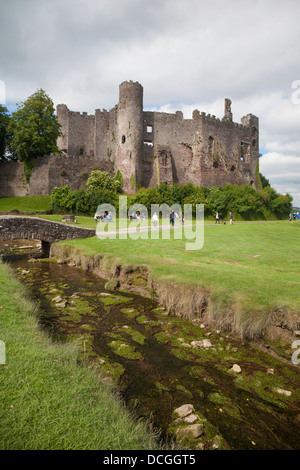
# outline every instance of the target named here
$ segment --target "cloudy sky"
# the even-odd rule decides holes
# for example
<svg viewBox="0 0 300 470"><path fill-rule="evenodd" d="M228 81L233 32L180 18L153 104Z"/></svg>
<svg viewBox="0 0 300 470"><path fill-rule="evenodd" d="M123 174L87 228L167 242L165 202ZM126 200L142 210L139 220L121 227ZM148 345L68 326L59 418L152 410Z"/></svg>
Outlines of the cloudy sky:
<svg viewBox="0 0 300 470"><path fill-rule="evenodd" d="M118 84L128 80L139 81L144 89L144 109L171 112L182 110L185 118L190 118L194 109L223 117L225 97L232 99L233 120L239 123L242 116L252 112L260 119L260 171L282 195L288 192L293 196L295 205L300 206L300 0L4 0L0 0L0 101L11 111L38 89L43 88L56 104L65 103L71 110L92 113L98 108L110 109L118 103Z"/></svg>

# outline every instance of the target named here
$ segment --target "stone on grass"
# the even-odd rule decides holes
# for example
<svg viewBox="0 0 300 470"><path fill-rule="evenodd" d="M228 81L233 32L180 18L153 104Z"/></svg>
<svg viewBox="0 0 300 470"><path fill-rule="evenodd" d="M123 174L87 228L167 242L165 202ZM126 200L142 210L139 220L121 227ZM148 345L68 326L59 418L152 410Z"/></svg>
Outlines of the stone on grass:
<svg viewBox="0 0 300 470"><path fill-rule="evenodd" d="M196 439L200 437L204 434L204 425L202 424L192 424L192 425L177 429L176 433L179 438L185 438Z"/></svg>
<svg viewBox="0 0 300 470"><path fill-rule="evenodd" d="M276 389L274 391L282 395L287 396L291 396L292 394L292 392L290 391L278 388L274 388Z"/></svg>
<svg viewBox="0 0 300 470"><path fill-rule="evenodd" d="M192 413L182 419L187 423L190 424L192 424L198 419L199 419L198 415Z"/></svg>
<svg viewBox="0 0 300 470"><path fill-rule="evenodd" d="M212 347L211 341L207 339L203 339L205 340L193 341L192 340L191 344L194 348L198 349L203 347L205 348Z"/></svg>
<svg viewBox="0 0 300 470"><path fill-rule="evenodd" d="M185 404L180 407L176 409L175 410L175 414L176 412L179 417L183 418L191 414L194 410L194 406L191 404Z"/></svg>
<svg viewBox="0 0 300 470"><path fill-rule="evenodd" d="M213 440L213 444L212 447L215 451L215 449L219 449L222 444L223 440L221 436L217 435L216 435Z"/></svg>

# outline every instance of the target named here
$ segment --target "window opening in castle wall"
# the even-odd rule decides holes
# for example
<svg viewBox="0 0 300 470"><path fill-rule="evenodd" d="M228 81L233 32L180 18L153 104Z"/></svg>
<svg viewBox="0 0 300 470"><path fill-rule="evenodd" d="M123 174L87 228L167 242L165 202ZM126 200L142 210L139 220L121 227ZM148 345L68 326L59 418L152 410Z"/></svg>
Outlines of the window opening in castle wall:
<svg viewBox="0 0 300 470"><path fill-rule="evenodd" d="M212 155L214 152L214 138L211 136L209 136L208 143L208 153Z"/></svg>

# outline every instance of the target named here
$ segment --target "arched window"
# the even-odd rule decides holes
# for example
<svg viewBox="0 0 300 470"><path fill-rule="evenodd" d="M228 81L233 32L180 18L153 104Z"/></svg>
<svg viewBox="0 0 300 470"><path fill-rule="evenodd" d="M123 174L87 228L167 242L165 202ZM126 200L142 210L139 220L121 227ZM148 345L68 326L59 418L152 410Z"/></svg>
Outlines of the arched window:
<svg viewBox="0 0 300 470"><path fill-rule="evenodd" d="M208 153L212 155L214 152L214 138L211 136L209 136L208 143Z"/></svg>

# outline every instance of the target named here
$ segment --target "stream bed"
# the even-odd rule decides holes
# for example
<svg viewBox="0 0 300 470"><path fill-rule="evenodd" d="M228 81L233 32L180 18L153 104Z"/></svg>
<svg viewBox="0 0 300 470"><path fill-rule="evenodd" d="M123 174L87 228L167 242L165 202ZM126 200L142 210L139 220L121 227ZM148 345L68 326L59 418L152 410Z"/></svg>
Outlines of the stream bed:
<svg viewBox="0 0 300 470"><path fill-rule="evenodd" d="M40 323L52 336L54 341L76 341L83 357L91 361L105 381L115 384L127 407L139 418L147 418L161 433L163 440L181 438L182 448L197 449L299 449L300 399L299 367L282 361L256 347L246 344L227 332L216 331L198 321L192 322L169 315L157 302L132 293L106 290L106 281L94 274L53 260L39 258L38 249L32 241L23 241L1 244L0 249L4 261L12 266L18 278L27 285L33 300L39 304ZM186 416L179 417L174 410L187 404L191 405ZM188 432L188 428L198 425L198 435Z"/></svg>

